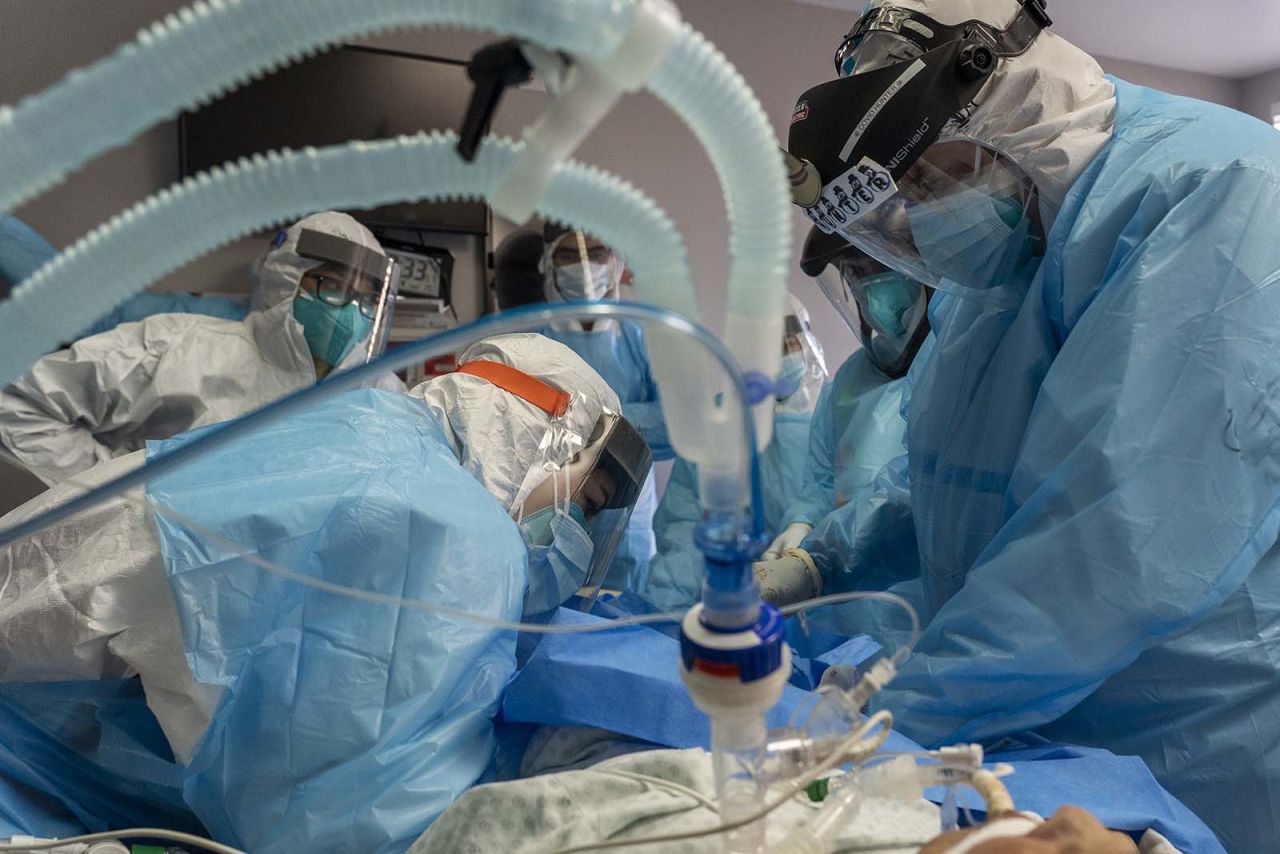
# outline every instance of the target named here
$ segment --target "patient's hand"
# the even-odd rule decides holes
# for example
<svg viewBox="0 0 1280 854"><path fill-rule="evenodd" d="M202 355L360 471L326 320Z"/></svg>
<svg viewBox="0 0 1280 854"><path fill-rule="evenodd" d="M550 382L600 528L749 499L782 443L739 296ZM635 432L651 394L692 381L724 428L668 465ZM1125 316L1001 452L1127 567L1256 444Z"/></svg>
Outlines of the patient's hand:
<svg viewBox="0 0 1280 854"><path fill-rule="evenodd" d="M1067 806L1059 809L1050 819L1024 834L1011 837L987 839L966 850L970 854L1136 854L1138 848L1126 835L1108 830L1088 812L1078 807ZM943 834L921 849L921 854L944 854L963 844L966 838L994 824L1010 821L1012 817L998 817L979 827L953 831Z"/></svg>

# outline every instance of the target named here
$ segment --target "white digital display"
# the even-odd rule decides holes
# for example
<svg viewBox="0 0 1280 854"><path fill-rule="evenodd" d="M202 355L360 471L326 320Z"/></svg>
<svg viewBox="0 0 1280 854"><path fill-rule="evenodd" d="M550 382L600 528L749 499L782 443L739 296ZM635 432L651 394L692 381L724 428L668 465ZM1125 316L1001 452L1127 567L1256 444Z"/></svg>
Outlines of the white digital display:
<svg viewBox="0 0 1280 854"><path fill-rule="evenodd" d="M400 292L436 298L441 298L441 267L439 259L402 250L387 250L387 254L396 260L400 267Z"/></svg>

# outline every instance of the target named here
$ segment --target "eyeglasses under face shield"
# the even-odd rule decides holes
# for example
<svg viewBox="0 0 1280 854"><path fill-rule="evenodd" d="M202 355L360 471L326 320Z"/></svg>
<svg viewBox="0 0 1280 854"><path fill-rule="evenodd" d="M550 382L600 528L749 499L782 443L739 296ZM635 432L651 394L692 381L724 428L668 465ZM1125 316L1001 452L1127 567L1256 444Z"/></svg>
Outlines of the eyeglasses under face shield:
<svg viewBox="0 0 1280 854"><path fill-rule="evenodd" d="M868 12L847 36L836 56L837 69L849 76L814 87L802 95L793 116L788 151L820 179L797 185L796 200L821 232L837 234L885 264L926 285L943 289L982 290L1033 271L1044 251L1037 189L1023 170L1000 150L961 134L967 111L1000 63L1026 51L1049 21L1040 0L1022 0L1019 13L1003 31L977 20L947 27L915 11L884 5Z"/></svg>
<svg viewBox="0 0 1280 854"><path fill-rule="evenodd" d="M372 326L364 352L364 361L369 361L384 352L390 329L395 298L399 288L399 266L394 260L370 248L336 235L304 228L300 235L296 249L298 256L318 264L303 273L298 291L303 298L312 298L334 308L351 307Z"/></svg>

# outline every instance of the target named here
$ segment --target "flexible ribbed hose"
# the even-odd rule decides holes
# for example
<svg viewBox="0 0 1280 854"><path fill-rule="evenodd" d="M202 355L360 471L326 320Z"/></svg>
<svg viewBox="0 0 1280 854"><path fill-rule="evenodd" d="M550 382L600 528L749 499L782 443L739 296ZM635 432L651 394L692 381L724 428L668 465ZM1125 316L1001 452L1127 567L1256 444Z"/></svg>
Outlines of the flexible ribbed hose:
<svg viewBox="0 0 1280 854"><path fill-rule="evenodd" d="M1015 811L1015 806L1011 796L1002 782L992 772L985 769L976 770L968 784L977 791L984 801L989 821L1001 815Z"/></svg>
<svg viewBox="0 0 1280 854"><path fill-rule="evenodd" d="M613 0L253 0L216 0L198 3L142 31L136 41L13 108L0 108L0 211L13 208L103 151L124 143L143 130L183 110L193 108L254 77L342 40L413 26L439 26L491 30L594 61L604 60L618 48L627 32L636 4ZM745 371L774 377L780 357L784 281L789 260L791 228L787 186L774 135L760 104L725 57L686 25L652 80L649 88L684 120L707 149L725 192L731 255L726 340ZM680 451L691 450L688 437L706 429L707 415L699 408L668 406L669 427ZM654 348L654 369L664 388L690 379L683 349ZM690 292L650 291L644 297L680 312L692 312L695 302ZM772 430L771 407L763 405L756 414L761 444L767 443ZM723 450L722 466L740 469L739 451ZM0 340L21 331L0 323ZM81 283L86 292L102 279L94 278ZM61 339L48 339L46 349Z"/></svg>
<svg viewBox="0 0 1280 854"><path fill-rule="evenodd" d="M628 27L634 6L609 0L539 0L534 4L517 0L216 0L196 3L141 30L137 38L102 60L70 74L43 92L21 100L15 108L0 108L0 211L13 209L99 154L128 142L142 131L185 110L192 109L269 72L343 41L411 27L454 27L507 33L576 55L599 59L615 49Z"/></svg>
<svg viewBox="0 0 1280 854"><path fill-rule="evenodd" d="M30 277L0 305L0 327L19 331L0 337L0 382L9 382L43 352L44 342L65 340L124 299L196 257L251 232L319 209L372 207L402 201L483 198L508 168L519 148L508 141L487 139L470 165L457 156L453 133L434 133L383 141L258 156L189 180L140 203L94 231ZM549 216L579 225L588 224L633 259L637 276L668 283L673 290L691 289L683 242L667 215L635 188L596 169L568 163L559 170L543 206Z"/></svg>

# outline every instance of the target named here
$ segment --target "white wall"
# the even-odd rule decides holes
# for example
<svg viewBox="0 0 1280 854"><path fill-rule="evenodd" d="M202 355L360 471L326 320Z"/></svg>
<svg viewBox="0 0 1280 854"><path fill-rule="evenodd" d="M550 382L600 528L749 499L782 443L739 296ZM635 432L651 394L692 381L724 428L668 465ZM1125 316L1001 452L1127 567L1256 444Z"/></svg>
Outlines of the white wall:
<svg viewBox="0 0 1280 854"><path fill-rule="evenodd" d="M1246 112L1271 124L1274 117L1275 106L1280 104L1280 69L1258 76L1244 82L1243 86L1242 109Z"/></svg>
<svg viewBox="0 0 1280 854"><path fill-rule="evenodd" d="M1107 57L1097 57L1099 64L1108 72L1128 82L1219 104L1237 109L1244 109L1245 82L1234 79L1172 69Z"/></svg>
<svg viewBox="0 0 1280 854"><path fill-rule="evenodd" d="M138 29L181 5L171 0L130 0L124 3L81 3L64 0L19 0L2 4L3 24L0 28L0 103L11 104L56 82L68 71L110 54L116 46L134 38ZM172 123L165 123L126 147L104 154L63 183L14 212L59 247L71 242L110 215L174 180L177 175L176 131Z"/></svg>

